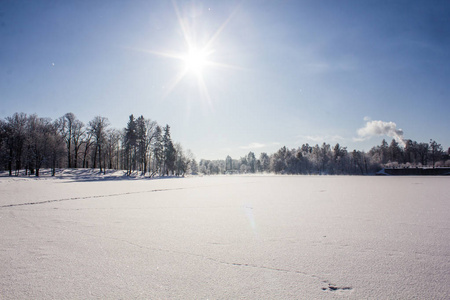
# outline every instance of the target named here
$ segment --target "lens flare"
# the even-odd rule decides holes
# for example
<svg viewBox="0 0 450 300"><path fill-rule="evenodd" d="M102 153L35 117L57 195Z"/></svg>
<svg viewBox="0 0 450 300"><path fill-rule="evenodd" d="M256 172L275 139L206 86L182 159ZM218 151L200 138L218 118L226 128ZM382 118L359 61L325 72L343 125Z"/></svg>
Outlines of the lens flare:
<svg viewBox="0 0 450 300"><path fill-rule="evenodd" d="M191 71L197 74L201 74L202 70L205 66L207 63L207 57L208 55L205 50L201 49L193 48L191 48L188 53L188 54L184 56L184 58L185 66L188 72Z"/></svg>
<svg viewBox="0 0 450 300"><path fill-rule="evenodd" d="M235 66L215 61L211 54L215 53L214 48L215 42L237 11L238 7L229 16L218 28L217 30L212 33L208 39L200 41L198 39L199 36L203 36L208 28L199 28L192 19L189 14L183 14L177 5L176 1L172 1L174 9L182 34L186 48L185 53L178 53L171 51L154 51L146 49L132 48L131 49L144 52L163 57L179 60L184 64L180 64L180 71L171 78L168 83L164 85L164 91L163 98L166 98L179 84L183 80L190 74L194 75L201 100L207 103L209 108L213 110L213 105L207 83L206 78L212 79L210 68L221 69L229 69L242 70L242 68Z"/></svg>

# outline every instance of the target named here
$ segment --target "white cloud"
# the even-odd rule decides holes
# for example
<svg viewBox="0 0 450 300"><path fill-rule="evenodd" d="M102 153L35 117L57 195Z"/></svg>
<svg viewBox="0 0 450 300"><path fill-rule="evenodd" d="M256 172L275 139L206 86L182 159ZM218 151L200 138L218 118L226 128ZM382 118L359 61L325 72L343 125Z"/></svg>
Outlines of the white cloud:
<svg viewBox="0 0 450 300"><path fill-rule="evenodd" d="M254 149L263 148L267 146L266 144L256 143L257 142L244 146L239 147L242 149L246 149L246 150L250 149Z"/></svg>
<svg viewBox="0 0 450 300"><path fill-rule="evenodd" d="M344 141L345 139L344 137L337 135L332 135L334 136L327 135L321 136L317 135L313 136L309 135L301 135L297 137L302 140L300 142L300 143L307 142L311 142L320 143L325 142L327 143Z"/></svg>
<svg viewBox="0 0 450 300"><path fill-rule="evenodd" d="M397 129L396 123L392 122L386 122L378 120L376 121L370 121L366 120L366 124L364 127L357 130L358 137L354 138L354 141L363 141L369 139L374 136L381 136L385 135L394 138L397 142L403 143L403 129Z"/></svg>
<svg viewBox="0 0 450 300"><path fill-rule="evenodd" d="M303 136L304 139L310 141L316 142L320 142L324 140L324 137L320 136L312 136L306 135L308 136Z"/></svg>

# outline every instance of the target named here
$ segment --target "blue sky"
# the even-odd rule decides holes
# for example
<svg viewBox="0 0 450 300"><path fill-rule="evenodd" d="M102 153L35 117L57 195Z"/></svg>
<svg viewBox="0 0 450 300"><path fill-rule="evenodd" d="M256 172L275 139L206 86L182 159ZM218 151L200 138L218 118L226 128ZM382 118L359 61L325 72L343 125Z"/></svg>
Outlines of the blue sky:
<svg viewBox="0 0 450 300"><path fill-rule="evenodd" d="M197 158L224 159L228 154L235 158L252 152L274 152L282 146L297 147L304 143L339 143L351 149L368 150L385 138L389 141L394 137L393 132L401 132L405 138L423 142L435 139L446 149L450 146L450 81L450 2L444 1L141 1L7 1L0 2L0 117L4 118L16 112L35 113L42 117L57 118L70 111L85 123L97 115L107 116L113 128L124 128L130 114L141 115L172 127L172 138L194 153ZM189 44L199 49L206 47L205 64L201 71L185 70L186 62L181 58L189 52ZM376 130L378 125L391 130Z"/></svg>

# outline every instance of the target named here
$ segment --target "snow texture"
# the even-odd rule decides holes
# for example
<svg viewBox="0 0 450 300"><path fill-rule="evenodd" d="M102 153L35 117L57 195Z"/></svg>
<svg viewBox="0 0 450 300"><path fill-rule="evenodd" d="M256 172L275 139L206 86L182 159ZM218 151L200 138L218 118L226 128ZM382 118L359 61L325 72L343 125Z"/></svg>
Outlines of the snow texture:
<svg viewBox="0 0 450 300"><path fill-rule="evenodd" d="M55 178L0 177L0 299L13 299L287 299L449 299L450 292L450 206L448 177L263 176L224 176L171 179L126 179L120 176L80 176L62 176Z"/></svg>

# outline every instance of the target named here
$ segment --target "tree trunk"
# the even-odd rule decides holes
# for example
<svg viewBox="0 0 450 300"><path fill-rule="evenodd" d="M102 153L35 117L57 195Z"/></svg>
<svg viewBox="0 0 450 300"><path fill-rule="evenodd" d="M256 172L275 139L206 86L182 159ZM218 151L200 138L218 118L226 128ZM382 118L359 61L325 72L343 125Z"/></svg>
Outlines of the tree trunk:
<svg viewBox="0 0 450 300"><path fill-rule="evenodd" d="M101 146L98 147L99 151L99 164L100 172L102 172L102 163L101 150Z"/></svg>
<svg viewBox="0 0 450 300"><path fill-rule="evenodd" d="M86 148L83 156L83 162L82 164L83 168L87 168L86 161L87 156L88 148Z"/></svg>
<svg viewBox="0 0 450 300"><path fill-rule="evenodd" d="M12 148L10 148L9 155L8 164L9 176L12 176L12 162L13 152Z"/></svg>
<svg viewBox="0 0 450 300"><path fill-rule="evenodd" d="M94 170L96 168L97 156L97 151L98 147L96 144L96 148L94 152L93 165Z"/></svg>
<svg viewBox="0 0 450 300"><path fill-rule="evenodd" d="M76 168L78 167L78 148L75 144L74 155L74 163L73 167Z"/></svg>

